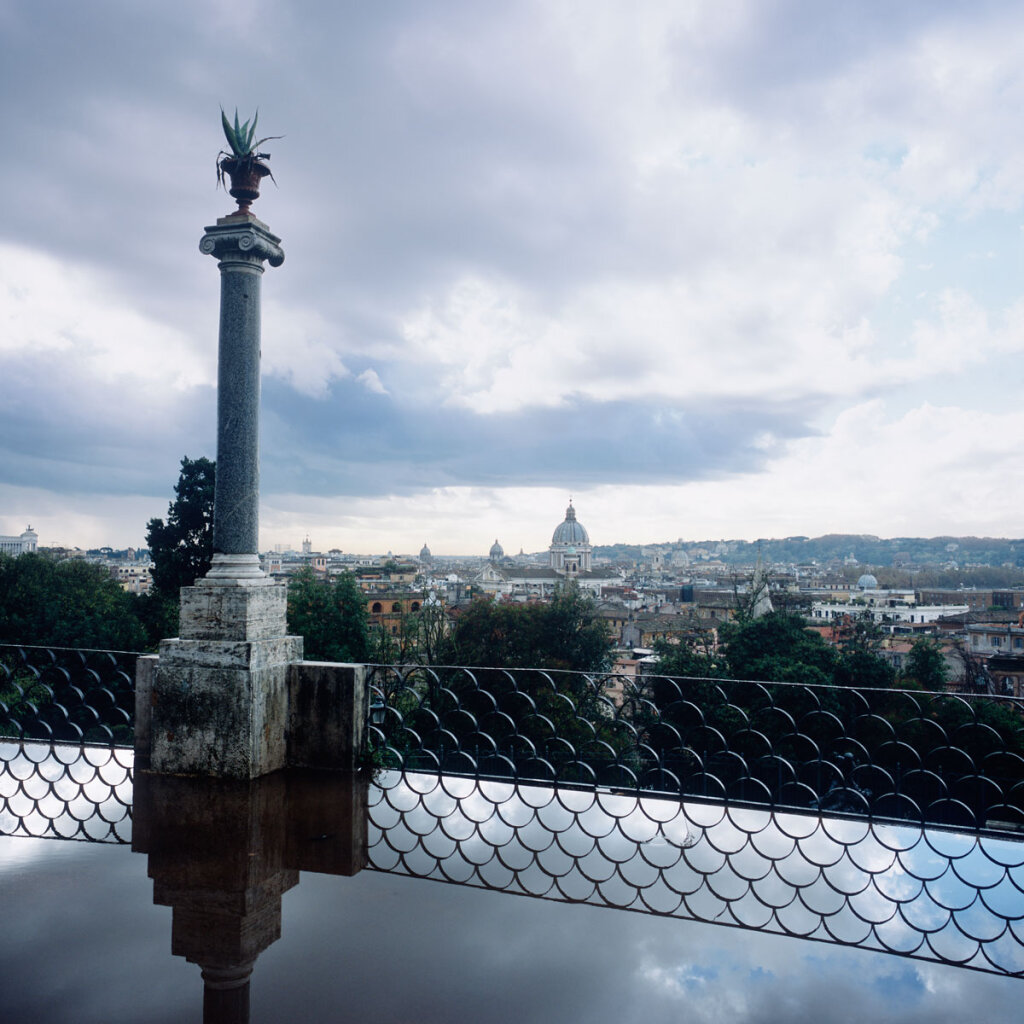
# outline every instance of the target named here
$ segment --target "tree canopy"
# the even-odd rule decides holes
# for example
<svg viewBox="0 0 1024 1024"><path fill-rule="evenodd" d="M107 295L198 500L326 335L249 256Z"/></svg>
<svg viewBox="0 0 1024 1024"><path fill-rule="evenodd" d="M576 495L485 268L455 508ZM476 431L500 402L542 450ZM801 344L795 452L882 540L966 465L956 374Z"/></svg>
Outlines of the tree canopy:
<svg viewBox="0 0 1024 1024"><path fill-rule="evenodd" d="M607 668L611 644L604 622L597 616L593 600L581 594L577 586L567 585L558 591L549 604L525 604L495 601L485 598L476 599L458 615L450 634L440 645L438 656L441 663L457 665L564 669L591 671Z"/></svg>
<svg viewBox="0 0 1024 1024"><path fill-rule="evenodd" d="M720 631L731 678L771 681L826 684L832 682L837 662L836 652L817 634L807 630L802 618L782 612L774 612L759 618L727 624Z"/></svg>
<svg viewBox="0 0 1024 1024"><path fill-rule="evenodd" d="M139 651L147 645L146 630L138 616L138 599L124 590L102 566L77 560L59 562L41 554L25 554L15 558L0 554L0 642L31 645Z"/></svg>
<svg viewBox="0 0 1024 1024"><path fill-rule="evenodd" d="M902 674L902 681L912 682L927 691L940 691L944 689L950 673L941 649L933 638L920 638L914 642L908 655Z"/></svg>
<svg viewBox="0 0 1024 1024"><path fill-rule="evenodd" d="M361 662L366 660L369 648L365 602L364 596L352 573L343 573L331 581L318 578L312 568L305 567L289 580L287 618L289 633L304 637L304 656L306 660L341 662Z"/></svg>
<svg viewBox="0 0 1024 1024"><path fill-rule="evenodd" d="M809 630L801 617L785 611L778 611L756 618L742 618L720 627L720 647L716 651L708 631L697 628L679 643L659 641L654 648L661 658L659 670L666 675L885 688L892 686L895 680L894 670L879 654L882 636L878 628L867 618L856 619L845 629L837 647L832 647L818 634Z"/></svg>

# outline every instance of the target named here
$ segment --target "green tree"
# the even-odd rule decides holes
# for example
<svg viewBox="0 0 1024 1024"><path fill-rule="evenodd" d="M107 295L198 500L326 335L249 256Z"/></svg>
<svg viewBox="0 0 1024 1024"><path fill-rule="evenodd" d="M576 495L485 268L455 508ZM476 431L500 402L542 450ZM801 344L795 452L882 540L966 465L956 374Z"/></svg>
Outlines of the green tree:
<svg viewBox="0 0 1024 1024"><path fill-rule="evenodd" d="M451 767L480 765L486 773L501 775L514 768L529 777L575 781L594 780L613 763L616 742L608 705L601 700L608 683L603 673L610 663L610 639L592 601L572 583L561 589L550 603L525 604L477 599L459 613L448 636L438 646L443 666L468 666L424 670L422 706L407 720L426 748L443 751L457 744Z"/></svg>
<svg viewBox="0 0 1024 1024"><path fill-rule="evenodd" d="M654 650L659 659L657 671L661 675L681 677L722 678L729 676L724 657L716 655L713 631L699 624L699 620L694 622L692 630L686 635L665 639L657 639L654 644Z"/></svg>
<svg viewBox="0 0 1024 1024"><path fill-rule="evenodd" d="M190 586L210 568L213 552L213 520L215 477L215 463L207 458L190 459L186 456L182 458L179 479L174 489L176 498L169 504L167 520L153 518L147 525L146 539L154 565L152 572L154 589L166 598L177 601L181 587Z"/></svg>
<svg viewBox="0 0 1024 1024"><path fill-rule="evenodd" d="M16 558L0 555L0 643L138 651L146 647L146 632L137 615L137 600L123 589L102 566L77 560L59 562L39 554L26 554Z"/></svg>
<svg viewBox="0 0 1024 1024"><path fill-rule="evenodd" d="M447 640L438 646L442 662L455 665L560 669L595 671L607 668L610 658L611 643L604 622L597 616L594 602L581 594L577 585L569 584L559 590L551 602L528 604L495 601L485 598L475 600L459 615Z"/></svg>
<svg viewBox="0 0 1024 1024"><path fill-rule="evenodd" d="M868 611L866 611L844 625L840 630L839 643L839 653L834 673L834 682L838 685L869 688L890 688L895 682L895 670L879 653L885 636Z"/></svg>
<svg viewBox="0 0 1024 1024"><path fill-rule="evenodd" d="M819 634L808 631L802 618L782 612L774 612L756 619L726 624L720 630L730 675L736 679L823 684L832 684L838 656Z"/></svg>
<svg viewBox="0 0 1024 1024"><path fill-rule="evenodd" d="M162 639L177 636L179 628L179 602L177 596L172 598L152 588L149 593L135 597L136 613L146 632L148 649L154 650Z"/></svg>
<svg viewBox="0 0 1024 1024"><path fill-rule="evenodd" d="M305 567L289 580L287 616L289 633L304 636L304 657L308 660L339 662L362 662L366 660L369 648L365 599L352 573L343 573L331 581L319 579L311 568Z"/></svg>
<svg viewBox="0 0 1024 1024"><path fill-rule="evenodd" d="M920 638L913 643L900 679L905 682L912 681L925 690L932 691L942 691L949 677L949 670L943 653L937 641L932 638Z"/></svg>

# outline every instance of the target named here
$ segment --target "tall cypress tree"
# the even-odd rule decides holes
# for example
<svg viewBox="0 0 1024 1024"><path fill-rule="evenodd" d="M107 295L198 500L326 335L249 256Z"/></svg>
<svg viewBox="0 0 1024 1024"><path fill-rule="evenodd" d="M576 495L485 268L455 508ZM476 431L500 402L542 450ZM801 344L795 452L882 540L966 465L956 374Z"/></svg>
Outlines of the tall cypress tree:
<svg viewBox="0 0 1024 1024"><path fill-rule="evenodd" d="M176 498L169 504L167 520L152 518L147 525L146 539L154 565L152 572L154 588L163 596L176 601L181 587L190 586L210 569L213 552L213 519L215 476L215 463L207 458L190 459L186 456L182 459L179 479L174 489Z"/></svg>

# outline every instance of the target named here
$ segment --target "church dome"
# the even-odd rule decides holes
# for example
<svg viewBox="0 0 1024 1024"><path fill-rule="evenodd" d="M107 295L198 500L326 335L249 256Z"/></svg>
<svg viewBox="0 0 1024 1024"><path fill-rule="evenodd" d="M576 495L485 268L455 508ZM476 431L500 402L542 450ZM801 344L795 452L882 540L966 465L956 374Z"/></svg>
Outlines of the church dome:
<svg viewBox="0 0 1024 1024"><path fill-rule="evenodd" d="M489 552L489 557L492 561L501 560L504 556L504 551L497 539L496 539Z"/></svg>
<svg viewBox="0 0 1024 1024"><path fill-rule="evenodd" d="M871 574L864 574L857 580L857 588L861 590L871 590L878 589L878 582L876 577Z"/></svg>
<svg viewBox="0 0 1024 1024"><path fill-rule="evenodd" d="M585 528L577 521L575 509L570 502L565 515L565 519L555 530L552 539L552 544L565 545L572 545L589 544L589 537Z"/></svg>
<svg viewBox="0 0 1024 1024"><path fill-rule="evenodd" d="M431 558L431 553L429 548L425 542L419 554L419 558L422 560L426 560Z"/></svg>

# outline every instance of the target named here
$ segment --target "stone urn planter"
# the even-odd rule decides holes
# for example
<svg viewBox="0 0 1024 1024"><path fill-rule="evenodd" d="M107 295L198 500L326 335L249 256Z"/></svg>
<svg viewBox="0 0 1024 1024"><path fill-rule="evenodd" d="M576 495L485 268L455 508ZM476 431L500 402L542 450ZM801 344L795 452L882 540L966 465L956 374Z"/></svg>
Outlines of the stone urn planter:
<svg viewBox="0 0 1024 1024"><path fill-rule="evenodd" d="M249 214L251 203L259 197L261 179L272 174L269 166L254 156L240 157L226 157L220 161L219 168L223 176L227 176L230 182L229 193L237 201L238 213Z"/></svg>

